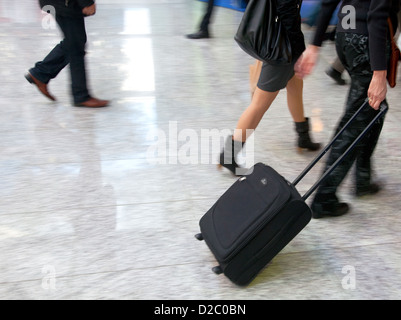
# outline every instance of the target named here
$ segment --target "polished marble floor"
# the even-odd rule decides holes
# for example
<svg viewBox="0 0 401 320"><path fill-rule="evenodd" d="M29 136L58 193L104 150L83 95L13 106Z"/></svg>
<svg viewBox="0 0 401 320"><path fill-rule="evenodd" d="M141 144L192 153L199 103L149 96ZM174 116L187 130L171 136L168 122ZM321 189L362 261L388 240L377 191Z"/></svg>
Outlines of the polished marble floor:
<svg viewBox="0 0 401 320"><path fill-rule="evenodd" d="M250 286L241 289L222 276L210 272L215 262L205 244L195 240L199 219L234 181L232 176L215 168L218 149L209 146L210 134L223 135L234 128L239 117L250 101L248 66L254 61L240 49L232 38L243 13L220 7L216 8L211 31L214 38L196 41L186 39L183 35L195 31L205 4L194 0L98 0L97 16L87 18L88 43L87 65L91 89L95 96L112 100L110 107L96 110L71 107L68 68L49 84L50 90L59 100L50 103L25 81L23 74L37 61L43 58L60 39L59 32L41 12L35 0L0 1L0 299L305 299L401 299L401 226L400 211L401 167L401 87L389 90L388 99L391 106L375 156L376 177L384 187L375 197L357 198L353 196L352 174L342 185L339 196L353 206L350 214L338 218L314 220L281 252ZM313 159L314 153L298 154L294 146L296 137L283 90L266 114L254 136L253 162L266 162L291 180ZM314 139L324 143L328 141L342 111L348 86L338 86L323 72L335 56L333 44L327 43L314 73L306 79L304 97L306 114L311 118ZM304 193L320 173L320 163L298 187ZM306 38L312 31L305 27Z"/></svg>

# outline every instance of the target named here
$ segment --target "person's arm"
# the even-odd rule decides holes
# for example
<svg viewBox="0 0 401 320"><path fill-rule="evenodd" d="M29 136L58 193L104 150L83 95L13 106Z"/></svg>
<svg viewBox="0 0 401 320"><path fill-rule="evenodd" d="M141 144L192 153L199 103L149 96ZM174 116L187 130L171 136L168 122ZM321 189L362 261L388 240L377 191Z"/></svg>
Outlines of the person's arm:
<svg viewBox="0 0 401 320"><path fill-rule="evenodd" d="M78 5L82 8L82 13L86 16L90 16L95 14L96 12L96 6L95 1L91 0L76 0L78 1Z"/></svg>
<svg viewBox="0 0 401 320"><path fill-rule="evenodd" d="M94 4L96 2L93 0L77 0L79 6L82 8L88 7Z"/></svg>
<svg viewBox="0 0 401 320"><path fill-rule="evenodd" d="M372 78L368 91L369 102L370 106L376 110L378 110L382 102L386 97L387 93L387 70L377 70L373 72L373 74Z"/></svg>
<svg viewBox="0 0 401 320"><path fill-rule="evenodd" d="M295 66L296 75L300 78L303 78L308 75L311 74L316 64L319 54L321 45L322 45L326 31L334 12L341 0L323 0L321 6L321 10L317 19L316 30L312 42L306 49L301 57L300 57Z"/></svg>
<svg viewBox="0 0 401 320"><path fill-rule="evenodd" d="M324 41L325 35L326 32L331 19L338 5L341 1L342 0L323 0L321 4L321 7L320 12L317 18L316 25L316 30L314 36L312 40L312 45L314 45L320 47Z"/></svg>
<svg viewBox="0 0 401 320"><path fill-rule="evenodd" d="M391 1L387 0L372 0L371 3L368 14L368 20L367 20L369 36L369 51L371 68L373 72L373 76L368 91L369 103L374 109L378 110L382 101L386 98L387 90L387 58L386 53L388 24L387 19L389 16Z"/></svg>
<svg viewBox="0 0 401 320"><path fill-rule="evenodd" d="M369 44L370 60L372 71L379 70L387 70L387 63L386 52L387 42L388 24L387 20L389 16L391 1L389 0L371 0L370 8L368 12L367 23L369 35Z"/></svg>

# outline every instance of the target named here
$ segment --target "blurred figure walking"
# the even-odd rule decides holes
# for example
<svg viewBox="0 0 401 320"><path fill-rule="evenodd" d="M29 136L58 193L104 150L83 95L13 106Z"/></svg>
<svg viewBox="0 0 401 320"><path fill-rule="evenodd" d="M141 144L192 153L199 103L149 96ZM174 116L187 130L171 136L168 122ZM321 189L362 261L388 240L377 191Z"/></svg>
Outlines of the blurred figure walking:
<svg viewBox="0 0 401 320"><path fill-rule="evenodd" d="M397 29L397 13L399 9L398 0L389 1L377 0L323 0L321 13L318 19L316 32L311 43L296 64L297 75L302 78L310 74L316 65L324 37L324 33L335 9L341 3L337 28L336 47L338 56L351 78L351 83L344 113L338 124L335 133L339 132L360 107L368 97L371 108L364 109L335 142L327 159L325 170L331 166L348 148L356 138L377 114L381 103L386 100L387 88L387 75L389 39L389 28L387 20L390 16L394 29ZM328 216L340 216L346 214L349 210L349 205L339 200L337 196L337 190L354 163L356 167L355 174L356 196L372 195L380 191L380 185L372 181L372 157L383 127L384 119L380 118L367 136L359 142L352 152L345 158L319 187L311 206L314 218L320 218ZM355 28L348 28L342 21L347 21L346 8L351 6L355 7Z"/></svg>
<svg viewBox="0 0 401 320"><path fill-rule="evenodd" d="M309 119L304 115L303 94L303 80L295 76L294 66L297 60L305 49L304 35L301 29L301 15L300 17L301 0L277 0L277 13L289 37L292 49L293 59L292 63L285 65L280 65L263 63L256 89L253 94L251 103L241 116L238 122L234 135L227 138L225 145L220 155L219 166L226 168L236 175L240 175L243 170L236 162L236 158L247 140L247 131L256 129L259 123L281 90L286 88L287 94L287 102L289 110L294 121L295 130L298 135L297 148L315 151L319 149L321 145L312 141L310 134L310 130Z"/></svg>
<svg viewBox="0 0 401 320"><path fill-rule="evenodd" d="M82 107L95 108L104 107L108 105L110 101L97 99L91 96L88 90L85 63L85 47L87 39L84 18L88 16L93 16L96 12L96 3L92 0L39 0L40 7L46 11L46 6L54 7L55 19L64 35L64 39L46 56L44 60L36 63L25 76L28 81L37 86L40 92L53 101L57 99L48 92L48 83L57 76L62 69L68 64L70 65L72 94L75 106Z"/></svg>
<svg viewBox="0 0 401 320"><path fill-rule="evenodd" d="M208 0L206 11L199 26L199 30L197 32L190 34L187 35L187 38L192 39L198 39L209 38L210 36L209 30L209 26L211 19L213 11L214 5L214 0Z"/></svg>

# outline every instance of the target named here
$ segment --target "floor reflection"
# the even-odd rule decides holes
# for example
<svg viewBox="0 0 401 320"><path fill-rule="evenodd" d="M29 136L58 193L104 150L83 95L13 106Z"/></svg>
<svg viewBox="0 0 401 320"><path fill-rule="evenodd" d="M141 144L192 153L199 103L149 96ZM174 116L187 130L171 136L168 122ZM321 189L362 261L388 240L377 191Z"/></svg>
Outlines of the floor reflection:
<svg viewBox="0 0 401 320"><path fill-rule="evenodd" d="M0 299L261 299L372 299L401 298L399 268L401 264L400 243L401 221L399 217L401 178L400 162L401 114L398 107L401 96L399 88L388 90L390 108L375 156L375 175L385 186L376 197L354 198L352 175L347 178L340 190L341 199L351 204L352 212L344 217L312 222L261 274L252 286L238 290L225 278L210 272L216 261L204 244L194 240L194 234L199 232L199 219L235 180L231 175L217 170L216 163L220 148L209 144L207 133L231 132L240 116L250 102L249 67L255 61L241 50L232 38L243 13L219 7L215 12L212 28L213 39L191 41L184 36L192 31L205 9L204 1L172 0L98 0L98 14L86 20L88 36L86 59L91 87L96 95L113 101L109 108L94 110L71 107L68 67L48 86L59 102L49 102L24 79L24 73L60 41L60 31L42 26L47 21L36 0L0 1ZM296 138L283 89L254 134L254 162L266 162L292 181L314 157L313 153L298 154L295 147ZM348 87L336 85L324 72L335 56L334 43L327 42L315 73L304 82L305 111L311 122L314 140L324 143L332 137L332 131L343 111ZM355 290L347 290L342 287L343 266L353 266L357 279ZM318 165L298 187L301 194L314 183L323 166ZM55 287L41 286L46 279L43 270L54 275ZM313 30L305 27L306 40ZM191 142L199 148L193 150Z"/></svg>

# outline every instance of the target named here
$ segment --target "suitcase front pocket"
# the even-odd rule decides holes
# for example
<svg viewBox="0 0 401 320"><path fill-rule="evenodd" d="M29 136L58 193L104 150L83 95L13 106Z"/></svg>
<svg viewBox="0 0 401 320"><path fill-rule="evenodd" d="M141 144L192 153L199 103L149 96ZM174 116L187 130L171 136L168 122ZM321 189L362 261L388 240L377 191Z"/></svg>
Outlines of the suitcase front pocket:
<svg viewBox="0 0 401 320"><path fill-rule="evenodd" d="M273 173L262 170L256 170L252 175L238 180L217 202L212 209L212 221L214 231L218 245L214 244L214 248L223 260L227 259L242 247L251 238L259 231L259 229L277 213L291 197L291 193L284 179L275 172Z"/></svg>

